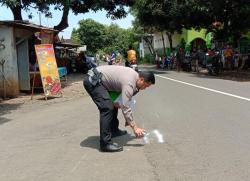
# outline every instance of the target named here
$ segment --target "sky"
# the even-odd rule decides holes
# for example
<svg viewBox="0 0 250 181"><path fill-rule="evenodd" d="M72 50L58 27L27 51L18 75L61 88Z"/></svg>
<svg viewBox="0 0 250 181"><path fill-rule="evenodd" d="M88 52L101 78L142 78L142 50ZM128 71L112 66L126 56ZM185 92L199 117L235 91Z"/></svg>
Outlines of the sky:
<svg viewBox="0 0 250 181"><path fill-rule="evenodd" d="M128 28L132 27L132 22L135 18L133 16L129 14L126 18L115 20L114 21L109 18L106 17L106 12L104 11L99 11L97 12L92 12L83 14L75 15L71 12L70 13L68 19L69 27L63 30L63 32L60 32L59 37L63 36L64 39L69 39L73 28L78 28L78 22L81 20L90 18L102 24L109 25L113 23L117 24L119 27L127 29ZM47 18L43 15L41 15L41 25L49 27L52 27L58 24L60 20L62 15L62 11L54 11L52 14L53 18ZM11 11L7 8L2 6L0 6L0 21L3 20L13 20L13 16ZM22 11L23 18L24 20L28 20L33 23L38 24L39 24L39 15L37 11L33 10L32 9L32 13L34 17L30 20L29 20L26 12Z"/></svg>

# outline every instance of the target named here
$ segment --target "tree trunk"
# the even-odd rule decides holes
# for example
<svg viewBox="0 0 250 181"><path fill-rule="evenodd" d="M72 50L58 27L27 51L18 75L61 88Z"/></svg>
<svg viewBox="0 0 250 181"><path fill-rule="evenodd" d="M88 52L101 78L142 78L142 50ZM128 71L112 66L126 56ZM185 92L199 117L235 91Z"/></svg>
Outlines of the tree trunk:
<svg viewBox="0 0 250 181"><path fill-rule="evenodd" d="M14 7L10 7L11 10L14 17L14 20L23 20L22 17L21 9L22 10L20 3L21 4L20 0L18 0L17 3L18 4Z"/></svg>
<svg viewBox="0 0 250 181"><path fill-rule="evenodd" d="M170 46L170 53L172 53L173 47L172 43L173 45L172 38L172 33L166 32L166 34L168 38Z"/></svg>
<svg viewBox="0 0 250 181"><path fill-rule="evenodd" d="M69 26L68 23L68 16L70 8L69 0L66 0L65 4L64 5L63 13L60 23L58 25L54 26L54 30L55 29L59 31L61 31L65 29Z"/></svg>
<svg viewBox="0 0 250 181"><path fill-rule="evenodd" d="M151 42L147 37L144 37L144 39L148 46L149 50L151 54L151 55L155 55L155 51L152 44L152 40Z"/></svg>
<svg viewBox="0 0 250 181"><path fill-rule="evenodd" d="M166 49L164 36L163 32L161 32L163 45L163 53L165 57L167 56L166 53Z"/></svg>

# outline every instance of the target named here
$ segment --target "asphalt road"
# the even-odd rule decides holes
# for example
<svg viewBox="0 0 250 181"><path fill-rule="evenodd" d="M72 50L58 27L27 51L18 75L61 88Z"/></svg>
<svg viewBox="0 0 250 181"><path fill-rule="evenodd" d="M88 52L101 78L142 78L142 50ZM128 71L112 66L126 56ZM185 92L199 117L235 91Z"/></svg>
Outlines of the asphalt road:
<svg viewBox="0 0 250 181"><path fill-rule="evenodd" d="M124 151L117 153L101 153L98 149L99 132L98 119L98 110L88 96L68 101L45 105L32 106L28 108L20 109L1 115L0 119L5 119L0 126L0 180L7 181L109 181L117 180L124 181L249 181L250 173L250 97L250 82L236 82L218 79L213 77L199 76L194 74L171 72L158 72L156 79L156 85L136 95L136 109L134 117L138 124L143 127L149 132L156 129L163 135L164 143L159 143L155 140L150 140L150 144L144 144L143 140L135 139L131 131L128 127L130 135L114 139L124 146ZM125 129L122 115L120 114L121 129Z"/></svg>

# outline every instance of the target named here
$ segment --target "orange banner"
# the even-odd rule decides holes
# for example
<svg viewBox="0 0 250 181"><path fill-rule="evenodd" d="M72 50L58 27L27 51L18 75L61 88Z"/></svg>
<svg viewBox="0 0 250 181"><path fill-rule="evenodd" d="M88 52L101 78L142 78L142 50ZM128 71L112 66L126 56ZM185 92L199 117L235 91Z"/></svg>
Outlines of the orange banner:
<svg viewBox="0 0 250 181"><path fill-rule="evenodd" d="M35 45L35 47L38 63L42 81L44 92L46 97L60 94L61 96L61 85L59 76L58 71L57 65L55 57L53 45L51 44L42 44L38 45Z"/></svg>

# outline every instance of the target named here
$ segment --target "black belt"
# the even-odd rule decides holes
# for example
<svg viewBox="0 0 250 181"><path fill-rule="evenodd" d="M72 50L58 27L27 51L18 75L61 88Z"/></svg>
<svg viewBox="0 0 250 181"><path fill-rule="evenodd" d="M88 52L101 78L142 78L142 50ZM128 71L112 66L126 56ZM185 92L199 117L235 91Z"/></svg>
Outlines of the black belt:
<svg viewBox="0 0 250 181"><path fill-rule="evenodd" d="M90 83L94 86L96 86L96 85L101 83L102 73L97 70L96 68L93 68L89 70L87 74L89 75L89 79Z"/></svg>

